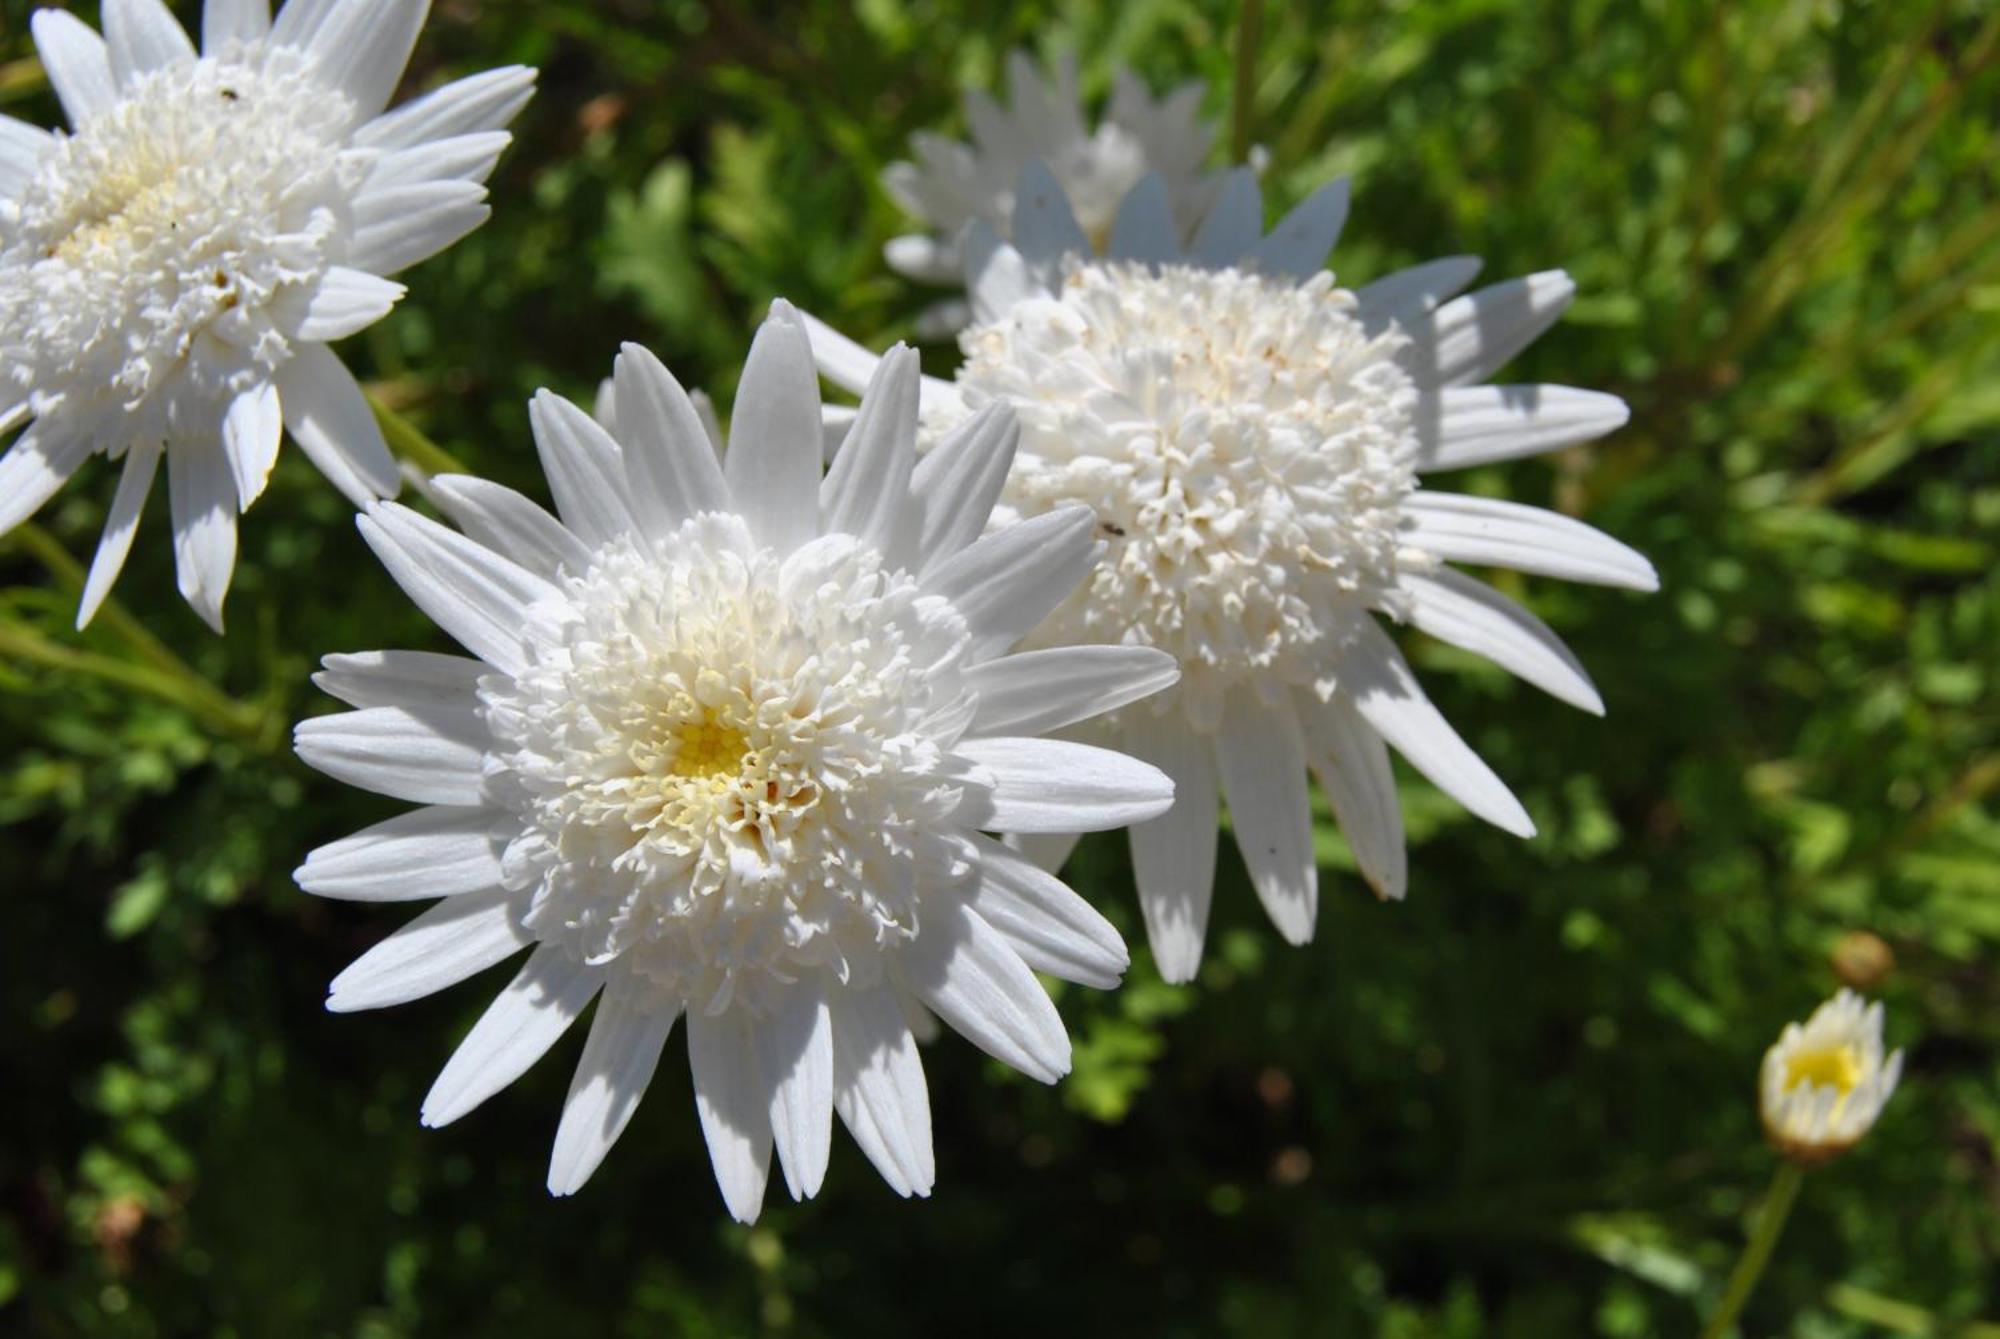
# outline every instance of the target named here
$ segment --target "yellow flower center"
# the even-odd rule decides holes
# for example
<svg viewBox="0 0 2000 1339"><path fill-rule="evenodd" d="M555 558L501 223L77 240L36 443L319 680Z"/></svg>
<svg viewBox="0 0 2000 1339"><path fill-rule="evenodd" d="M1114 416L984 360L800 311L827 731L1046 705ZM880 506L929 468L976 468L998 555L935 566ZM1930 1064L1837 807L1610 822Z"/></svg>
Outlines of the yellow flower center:
<svg viewBox="0 0 2000 1339"><path fill-rule="evenodd" d="M1835 1087L1843 1101L1862 1080L1863 1064L1859 1051L1850 1044L1821 1049L1797 1051L1787 1059L1785 1090L1789 1091L1803 1083Z"/></svg>
<svg viewBox="0 0 2000 1339"><path fill-rule="evenodd" d="M718 722L712 714L705 715L681 728L672 770L677 775L689 778L711 780L741 771L749 748L749 740L739 729Z"/></svg>

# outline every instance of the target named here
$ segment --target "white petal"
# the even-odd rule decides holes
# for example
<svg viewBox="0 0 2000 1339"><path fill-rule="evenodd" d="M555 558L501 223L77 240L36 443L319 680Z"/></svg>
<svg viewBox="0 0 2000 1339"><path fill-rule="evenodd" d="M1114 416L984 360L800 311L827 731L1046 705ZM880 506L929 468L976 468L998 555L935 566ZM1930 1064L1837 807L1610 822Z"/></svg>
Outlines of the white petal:
<svg viewBox="0 0 2000 1339"><path fill-rule="evenodd" d="M342 90L354 106L356 121L369 120L385 107L403 75L429 7L429 0L340 0L306 40L309 52L317 62L320 78Z"/></svg>
<svg viewBox="0 0 2000 1339"><path fill-rule="evenodd" d="M1085 506L1066 506L989 532L924 575L927 588L951 601L974 631L974 657L994 655L1030 632L1084 580L1096 560L1095 513Z"/></svg>
<svg viewBox="0 0 2000 1339"><path fill-rule="evenodd" d="M38 171L42 153L55 141L48 132L10 117L0 116L0 199L15 196L31 181Z"/></svg>
<svg viewBox="0 0 2000 1339"><path fill-rule="evenodd" d="M778 299L756 335L742 375L732 413L728 450L722 466L734 509L762 542L786 553L817 533L822 451L818 379L805 329L790 304Z"/></svg>
<svg viewBox="0 0 2000 1339"><path fill-rule="evenodd" d="M322 659L323 669L312 676L313 683L323 692L357 708L384 706L453 707L473 702L479 678L491 670L484 662L458 656L416 651L393 650L329 654Z"/></svg>
<svg viewBox="0 0 2000 1339"><path fill-rule="evenodd" d="M1175 786L1174 808L1166 814L1130 827L1129 840L1135 880L1152 950L1163 979L1173 984L1192 980L1199 969L1212 898L1218 840L1219 794L1212 742L1191 732L1176 713L1158 716L1144 711L1133 713L1122 739L1133 754L1159 767Z"/></svg>
<svg viewBox="0 0 2000 1339"><path fill-rule="evenodd" d="M1407 854L1400 806L1386 744L1342 695L1324 703L1300 701L1298 710L1305 737L1307 759L1326 794L1363 877L1380 898L1400 901L1407 892Z"/></svg>
<svg viewBox="0 0 2000 1339"><path fill-rule="evenodd" d="M828 1001L818 985L800 981L789 988L774 1015L759 1021L755 1028L760 1071L771 1084L770 1117L773 1138L787 1187L796 1201L811 1197L819 1190L828 1164L833 1113L833 1075L832 1026Z"/></svg>
<svg viewBox="0 0 2000 1339"><path fill-rule="evenodd" d="M495 815L488 809L458 806L431 806L402 814L312 851L292 876L302 891L327 898L368 902L414 901L490 892L502 886L500 855L505 844L494 835Z"/></svg>
<svg viewBox="0 0 2000 1339"><path fill-rule="evenodd" d="M368 123L355 132L354 142L361 147L398 148L466 134L498 129L507 125L532 96L536 72L528 67L509 66L477 74L440 87Z"/></svg>
<svg viewBox="0 0 2000 1339"><path fill-rule="evenodd" d="M290 362L279 370L277 383L286 427L310 460L355 506L365 506L376 497L393 497L399 489L402 477L362 389L335 354L320 344L298 345Z"/></svg>
<svg viewBox="0 0 2000 1339"><path fill-rule="evenodd" d="M961 244L965 257L965 284L975 321L988 322L999 319L1019 303L1049 291L1022 253L1006 241L984 220L976 220L966 228Z"/></svg>
<svg viewBox="0 0 2000 1339"><path fill-rule="evenodd" d="M270 34L270 40L275 46L303 46L311 40L343 0L286 0L281 5Z"/></svg>
<svg viewBox="0 0 2000 1339"><path fill-rule="evenodd" d="M1397 358L1423 388L1463 385L1485 380L1541 335L1567 308L1575 292L1574 282L1564 271L1542 272L1497 284L1447 303L1428 316L1412 318L1405 326L1412 342Z"/></svg>
<svg viewBox="0 0 2000 1339"><path fill-rule="evenodd" d="M561 947L543 946L533 953L512 982L496 998L459 1045L422 1103L422 1124L434 1128L452 1123L519 1078L567 1031L602 986L606 969L586 964Z"/></svg>
<svg viewBox="0 0 2000 1339"><path fill-rule="evenodd" d="M327 342L348 337L368 327L388 314L407 291L403 285L360 270L335 265L323 275L295 335L300 340Z"/></svg>
<svg viewBox="0 0 2000 1339"><path fill-rule="evenodd" d="M490 215L485 188L477 182L450 180L388 187L356 199L353 214L354 230L346 244L343 259L349 265L381 275L391 275L440 252L482 224Z"/></svg>
<svg viewBox="0 0 2000 1339"><path fill-rule="evenodd" d="M183 441L169 451L167 465L178 589L197 614L217 632L223 631L222 607L233 573L237 548L238 500L228 461L220 440Z"/></svg>
<svg viewBox="0 0 2000 1339"><path fill-rule="evenodd" d="M1020 431L1017 415L1010 405L993 401L950 432L915 464L910 488L922 522L917 555L920 570L931 573L982 535L1015 457Z"/></svg>
<svg viewBox="0 0 2000 1339"><path fill-rule="evenodd" d="M276 385L265 383L237 395L226 410L222 426L223 448L234 481L238 506L245 510L262 494L277 458L283 434L283 413Z"/></svg>
<svg viewBox="0 0 2000 1339"><path fill-rule="evenodd" d="M1420 472L1447 470L1536 455L1599 438L1623 426L1630 418L1626 403L1614 395L1553 385L1486 386L1451 388L1420 403L1417 416L1419 447L1417 466Z"/></svg>
<svg viewBox="0 0 2000 1339"><path fill-rule="evenodd" d="M979 878L968 900L974 912L1007 940L1031 969L1098 989L1114 989L1131 961L1123 941L1113 925L1057 877L998 842L975 834L972 839L979 853Z"/></svg>
<svg viewBox="0 0 2000 1339"><path fill-rule="evenodd" d="M1228 696L1216 742L1220 774L1237 842L1260 900L1283 937L1292 944L1304 944L1312 939L1317 909L1317 881L1305 756L1298 723L1287 709L1276 708L1240 688Z"/></svg>
<svg viewBox="0 0 2000 1339"><path fill-rule="evenodd" d="M970 729L981 734L1041 735L1115 709L1169 687L1179 679L1179 667L1171 655L1153 648L1137 646L1074 646L1018 653L972 667L965 674L965 685L978 694L978 707Z"/></svg>
<svg viewBox="0 0 2000 1339"><path fill-rule="evenodd" d="M886 1181L901 1195L929 1195L935 1176L927 1089L915 1039L889 986L843 992L832 1014L835 1106L852 1135Z"/></svg>
<svg viewBox="0 0 2000 1339"><path fill-rule="evenodd" d="M620 406L618 438L623 445L626 470L631 484L633 508L652 535L662 535L689 516L703 512L728 510L728 492L716 455L698 411L682 385L654 355L636 343L623 344L614 368L615 399Z"/></svg>
<svg viewBox="0 0 2000 1339"><path fill-rule="evenodd" d="M918 937L900 955L907 986L946 1023L989 1054L1030 1077L1051 1084L1070 1070L1070 1044L1061 1020L1041 985L1011 946L977 914L961 904L941 902Z"/></svg>
<svg viewBox="0 0 2000 1339"><path fill-rule="evenodd" d="M1431 312L1472 283L1483 266L1480 257L1452 255L1396 272L1356 290L1357 315L1370 335L1378 334L1393 322L1407 325Z"/></svg>
<svg viewBox="0 0 2000 1339"><path fill-rule="evenodd" d="M741 1010L732 1009L717 1017L691 1010L687 1016L689 1055L698 1111L717 1181L730 1215L740 1222L753 1223L759 1214L767 1180L773 1139L770 1121L770 1086L761 1075L748 1023Z"/></svg>
<svg viewBox="0 0 2000 1339"><path fill-rule="evenodd" d="M813 357L819 373L838 387L860 395L871 383L882 358L809 314L800 312L799 317L807 332Z"/></svg>
<svg viewBox="0 0 2000 1339"><path fill-rule="evenodd" d="M1320 189L1291 211L1265 238L1251 249L1250 257L1264 274L1307 279L1326 267L1327 259L1337 242L1350 210L1350 181L1344 177Z"/></svg>
<svg viewBox="0 0 2000 1339"><path fill-rule="evenodd" d="M61 487L91 452L92 444L88 434L62 435L52 431L40 421L19 436L4 456L0 456L0 533L5 533L35 513Z"/></svg>
<svg viewBox="0 0 2000 1339"><path fill-rule="evenodd" d="M680 1011L640 999L650 987L633 972L614 974L598 1001L597 1009L567 1097L553 1147L547 1185L551 1195L564 1196L580 1191L629 1123L653 1077L663 1048Z"/></svg>
<svg viewBox="0 0 2000 1339"><path fill-rule="evenodd" d="M1003 835L1003 844L1046 872L1059 874L1080 842L1083 834L1077 832L1031 833L1014 832Z"/></svg>
<svg viewBox="0 0 2000 1339"><path fill-rule="evenodd" d="M453 704L368 708L307 719L294 728L294 746L303 762L328 775L367 790L416 803L473 806L482 803L482 767L490 736L473 700Z"/></svg>
<svg viewBox="0 0 2000 1339"><path fill-rule="evenodd" d="M533 935L519 921L526 897L499 890L445 899L422 913L356 960L332 982L326 1006L332 1012L350 1012L405 1003L449 987L501 961L535 941Z"/></svg>
<svg viewBox="0 0 2000 1339"><path fill-rule="evenodd" d="M512 675L525 666L524 642L529 633L524 615L536 602L561 598L555 587L502 556L396 503L380 504L357 520L364 537L400 586L433 621L481 659Z"/></svg>
<svg viewBox="0 0 2000 1339"><path fill-rule="evenodd" d="M1181 253L1181 239L1164 179L1158 171L1147 173L1127 194L1120 204L1114 219L1108 245L1108 255L1114 259L1162 265L1178 260Z"/></svg>
<svg viewBox="0 0 2000 1339"><path fill-rule="evenodd" d="M903 276L925 282L940 283L954 281L961 276L962 260L956 248L943 240L920 234L892 237L884 246L884 260L890 268Z"/></svg>
<svg viewBox="0 0 2000 1339"><path fill-rule="evenodd" d="M37 51L50 84L73 127L117 104L118 96L105 40L68 11L41 9L32 14L31 27Z"/></svg>
<svg viewBox="0 0 2000 1339"><path fill-rule="evenodd" d="M916 455L920 367L917 351L899 343L884 356L863 399L857 416L819 489L823 531L850 534L884 551L909 513L909 486Z"/></svg>
<svg viewBox="0 0 2000 1339"><path fill-rule="evenodd" d="M1173 783L1159 769L1113 750L1071 741L1014 737L990 737L961 740L954 753L979 771L979 779L991 787L991 796L983 806L969 793L961 813L968 825L989 831L1073 833L1111 829L1156 817L1172 805Z"/></svg>
<svg viewBox="0 0 2000 1339"><path fill-rule="evenodd" d="M1069 254L1092 255L1090 242L1075 217L1065 191L1044 162L1034 157L1023 166L1017 182L1012 223L1012 243L1030 263L1052 278L1061 259Z"/></svg>
<svg viewBox="0 0 2000 1339"><path fill-rule="evenodd" d="M521 493L487 480L466 475L445 475L432 478L431 489L439 509L473 540L511 559L537 576L553 580L562 570L578 575L588 568L591 556L589 548L557 519Z"/></svg>
<svg viewBox="0 0 2000 1339"><path fill-rule="evenodd" d="M533 438L560 516L565 526L589 547L599 547L620 536L637 532L639 526L630 505L629 485L619 446L585 410L564 398L545 390L537 392L529 407Z"/></svg>
<svg viewBox="0 0 2000 1339"><path fill-rule="evenodd" d="M271 28L271 18L268 0L206 0L203 10L202 49L205 54L216 55L232 40L247 43L258 41L268 36Z"/></svg>
<svg viewBox="0 0 2000 1339"><path fill-rule="evenodd" d="M1645 556L1583 522L1547 510L1491 498L1419 490L1404 503L1410 544L1446 560L1502 567L1584 583L1616 586L1647 592L1658 590L1658 576Z"/></svg>
<svg viewBox="0 0 2000 1339"><path fill-rule="evenodd" d="M1232 266L1249 255L1263 235L1262 199L1255 172L1247 167L1237 167L1226 175L1214 203L1198 229L1190 248L1190 257L1197 264L1212 269Z"/></svg>
<svg viewBox="0 0 2000 1339"><path fill-rule="evenodd" d="M161 0L105 0L102 11L103 30L115 82L122 87L128 87L143 73L194 60L196 53L190 38Z"/></svg>
<svg viewBox="0 0 2000 1339"><path fill-rule="evenodd" d="M506 131L485 131L440 139L386 152L371 167L361 193L402 185L449 180L459 180L484 183L512 138Z"/></svg>
<svg viewBox="0 0 2000 1339"><path fill-rule="evenodd" d="M111 590L127 558L163 452L157 445L134 444L129 448L114 499L82 592L76 624L79 632L89 624Z"/></svg>
<svg viewBox="0 0 2000 1339"><path fill-rule="evenodd" d="M1370 621L1349 656L1347 689L1360 716L1427 778L1477 816L1519 837L1533 837L1536 827L1513 794L1432 705L1389 637Z"/></svg>
<svg viewBox="0 0 2000 1339"><path fill-rule="evenodd" d="M1446 567L1430 575L1404 573L1398 582L1412 599L1411 623L1434 637L1482 656L1560 700L1598 716L1604 713L1603 701L1580 663L1550 628L1530 612L1487 585Z"/></svg>

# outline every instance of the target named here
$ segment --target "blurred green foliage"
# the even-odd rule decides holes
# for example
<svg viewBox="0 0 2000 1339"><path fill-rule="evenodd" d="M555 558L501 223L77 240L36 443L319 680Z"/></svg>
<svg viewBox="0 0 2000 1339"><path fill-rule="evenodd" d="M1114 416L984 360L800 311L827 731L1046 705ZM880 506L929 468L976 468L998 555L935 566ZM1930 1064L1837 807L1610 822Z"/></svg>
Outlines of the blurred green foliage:
<svg viewBox="0 0 2000 1339"><path fill-rule="evenodd" d="M1295 952L1275 940L1226 850L1209 966L1193 988L1164 987L1143 955L1122 993L1063 992L1078 1073L1053 1091L1011 1079L956 1040L929 1051L941 1184L931 1202L898 1203L843 1137L823 1196L743 1230L725 1222L680 1068L670 1062L606 1169L573 1201L545 1196L545 1159L579 1035L478 1115L441 1133L418 1129L418 1097L490 991L479 982L385 1016L324 1015L323 984L396 917L299 895L287 874L305 852L395 807L307 774L282 745L287 723L321 708L305 677L321 653L438 641L357 541L347 506L291 451L246 523L228 639L212 638L173 595L162 494L120 591L138 621L75 636L60 562L18 536L0 546L0 853L10 913L0 949L0 1332L34 1336L309 1336L953 1333L1679 1335L1713 1302L1770 1169L1753 1110L1759 1052L1847 974L1888 999L1891 1042L1912 1047L1906 1084L1861 1149L1813 1178L1745 1326L1756 1335L1956 1334L2000 1312L2000 816L2000 657L2000 12L1976 0L1404 0L1268 5L1253 105L1276 209L1351 171L1358 203L1336 266L1354 282L1439 253L1484 253L1491 278L1562 264L1580 280L1575 311L1512 375L1617 390L1633 403L1632 426L1590 450L1473 473L1467 486L1581 512L1656 559L1659 597L1515 582L1597 673L1611 715L1592 721L1437 645L1412 648L1436 699L1527 801L1542 835L1520 845L1406 779L1414 864L1408 904L1376 905L1328 826L1319 942ZM724 398L758 312L777 293L878 342L900 334L927 299L879 263L899 219L874 182L913 129L959 126L958 90L992 83L1009 47L1078 52L1093 95L1128 61L1159 86L1201 76L1218 117L1229 103L1233 9L1222 0L1024 3L439 0L410 86L513 60L540 66L541 88L495 181L492 224L411 276L410 300L343 353L459 459L540 495L522 402L542 384L585 398L627 337ZM54 122L24 33L28 0L0 4L0 109ZM1091 840L1071 874L1139 941L1121 843ZM70 553L88 553L111 488L99 465L42 517ZM179 654L230 695L189 700L159 657Z"/></svg>

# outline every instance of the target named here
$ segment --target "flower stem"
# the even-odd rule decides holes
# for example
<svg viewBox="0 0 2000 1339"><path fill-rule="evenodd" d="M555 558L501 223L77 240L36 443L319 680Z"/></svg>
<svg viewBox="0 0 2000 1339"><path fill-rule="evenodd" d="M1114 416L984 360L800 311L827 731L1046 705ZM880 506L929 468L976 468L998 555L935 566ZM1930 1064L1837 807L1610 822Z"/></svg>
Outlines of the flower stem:
<svg viewBox="0 0 2000 1339"><path fill-rule="evenodd" d="M1257 52L1260 45L1263 13L1262 0L1241 0L1237 41L1232 113L1232 160L1240 164L1248 160L1252 145L1252 121Z"/></svg>
<svg viewBox="0 0 2000 1339"><path fill-rule="evenodd" d="M398 412L390 407L373 391L367 391L367 399L392 453L400 459L430 475L471 473L467 467Z"/></svg>
<svg viewBox="0 0 2000 1339"><path fill-rule="evenodd" d="M1736 1264L1723 1298L1701 1333L1701 1339L1720 1339L1730 1331L1761 1276L1782 1233L1803 1181L1804 1169L1794 1160L1781 1159L1771 1187L1767 1194L1752 1234Z"/></svg>

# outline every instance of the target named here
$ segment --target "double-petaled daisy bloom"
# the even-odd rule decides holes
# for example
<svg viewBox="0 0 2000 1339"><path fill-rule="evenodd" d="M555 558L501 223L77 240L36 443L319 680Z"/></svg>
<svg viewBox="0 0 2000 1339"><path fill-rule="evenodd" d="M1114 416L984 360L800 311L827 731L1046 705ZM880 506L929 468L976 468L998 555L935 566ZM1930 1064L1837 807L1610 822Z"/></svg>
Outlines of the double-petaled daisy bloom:
<svg viewBox="0 0 2000 1339"><path fill-rule="evenodd" d="M1159 173L1181 237L1197 223L1214 198L1222 175L1205 167L1217 130L1200 116L1205 89L1199 82L1187 84L1158 100L1130 70L1117 71L1111 102L1094 130L1085 123L1074 57L1064 57L1056 67L1053 88L1027 53L1015 51L1006 62L1011 105L1003 106L982 90L969 90L965 99L970 145L923 131L910 138L914 160L893 163L882 173L885 190L928 231L894 238L884 253L890 266L911 279L956 283L964 273L960 240L967 225L977 220L1004 233L1014 215L1016 186L1026 163L1045 163L1065 193L1085 234L1102 247L1121 200L1148 173ZM966 305L958 301L933 307L922 320L926 332L951 333L965 324Z"/></svg>
<svg viewBox="0 0 2000 1339"><path fill-rule="evenodd" d="M1760 1112L1768 1138L1783 1155L1809 1167L1828 1161L1855 1145L1873 1125L1899 1080L1904 1054L1899 1050L1885 1058L1883 1042L1884 1008L1845 988L1819 1006L1804 1025L1789 1023L1763 1059L1760 1076Z"/></svg>
<svg viewBox="0 0 2000 1339"><path fill-rule="evenodd" d="M326 345L380 320L405 291L386 277L445 248L486 219L484 181L509 138L502 129L530 96L534 72L512 67L461 80L384 115L428 10L428 0L292 0L273 21L266 0L208 0L200 54L161 0L105 0L103 37L64 11L38 11L31 25L41 58L73 129L52 133L0 116L0 433L29 424L0 463L0 533L30 517L94 451L124 465L82 600L78 626L88 622L120 572L160 461L167 461L179 589L218 631L236 556L237 515L261 494L286 429L325 475L358 505L397 492L399 474L359 386Z"/></svg>
<svg viewBox="0 0 2000 1339"><path fill-rule="evenodd" d="M644 350L628 345L615 368L616 439L581 409L544 392L531 415L560 520L508 488L461 476L431 481L463 535L389 502L360 518L367 540L411 598L477 658L395 651L331 657L319 685L358 710L302 723L298 752L326 774L425 807L313 852L296 876L307 892L362 901L443 899L339 975L327 1003L337 1012L391 1005L431 993L527 948L526 964L465 1038L422 1105L427 1125L455 1121L524 1072L596 998L596 1011L555 1140L549 1189L567 1195L585 1182L632 1115L676 1019L685 1013L696 1102L724 1200L741 1221L759 1213L772 1145L795 1198L821 1185L834 1112L898 1193L927 1194L934 1177L926 1083L912 1037L936 1016L1021 1073L1052 1082L1069 1069L1068 1037L1034 970L1097 987L1114 986L1128 960L1117 932L1067 887L983 833L1111 828L1161 814L1173 787L1156 768L1103 748L1037 737L1172 684L1172 660L1143 647L1008 651L1083 579L1095 560L1094 517L1074 508L989 531L986 521L1015 448L1012 414L999 408L974 417L917 463L917 358L905 348L885 359L833 470L822 479L818 384L797 314L781 307L756 336L721 464L683 387Z"/></svg>
<svg viewBox="0 0 2000 1339"><path fill-rule="evenodd" d="M931 436L998 402L1020 413L1023 440L1002 495L1001 515L1026 518L1081 504L1093 512L1109 552L1088 583L1033 634L1034 645L1150 645L1173 653L1183 669L1178 691L1116 714L1108 737L1174 776L1179 797L1171 817L1132 829L1133 860L1152 947L1168 980L1188 979L1198 968L1212 890L1218 802L1224 797L1255 888L1281 933L1295 944L1311 938L1318 901L1306 772L1318 775L1367 880L1386 899L1404 896L1407 856L1385 741L1478 816L1525 837L1534 827L1516 798L1430 704L1377 615L1481 654L1570 704L1601 714L1601 699L1573 657L1538 618L1450 564L1484 565L1649 591L1657 579L1644 557L1579 521L1528 505L1425 488L1427 475L1569 447L1618 428L1628 411L1617 397L1563 386L1482 384L1561 315L1574 289L1565 273L1544 272L1455 298L1479 269L1474 258L1444 258L1350 291L1321 268L1348 212L1345 182L1316 193L1265 236L1259 187L1249 170L1236 170L1186 248L1160 177L1144 179L1122 204L1101 259L1047 172L1030 164L1016 202L1011 244L976 224L969 232L968 283L977 322L960 337L965 358L953 381L927 380L922 414ZM815 324L816 356L830 381L856 388L875 372L873 355Z"/></svg>

